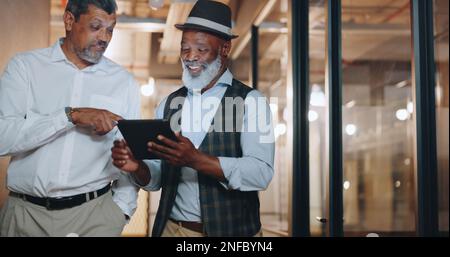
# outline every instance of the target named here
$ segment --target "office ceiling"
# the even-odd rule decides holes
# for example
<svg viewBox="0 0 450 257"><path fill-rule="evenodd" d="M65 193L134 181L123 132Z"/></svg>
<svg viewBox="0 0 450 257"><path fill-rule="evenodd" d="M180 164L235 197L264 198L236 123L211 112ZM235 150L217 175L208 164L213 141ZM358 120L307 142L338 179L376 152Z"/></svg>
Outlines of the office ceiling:
<svg viewBox="0 0 450 257"><path fill-rule="evenodd" d="M107 52L108 56L134 73L137 78L144 83L150 76L167 84L176 85L181 73L181 66L179 62L179 44L182 34L172 26L177 23L183 23L195 1L191 0L164 0L164 5L157 10L150 7L148 0L117 0L119 8L119 22L114 33L114 38ZM343 54L344 64L359 61L409 61L411 57L411 45L399 44L398 42L410 42L410 0L342 0ZM232 64L233 71L238 78L244 81L248 80L250 49L250 29L253 23L260 26L259 54L262 86L266 80L268 87L283 70L283 59L285 63L288 41L288 0L220 0L230 6L233 12L234 32L239 38L233 41ZM310 49L312 70L318 73L322 72L325 55L325 15L324 0L310 0ZM64 35L62 19L64 0L51 0L51 42ZM442 36L447 43L447 47L442 48L448 52L448 0L442 10L446 10L447 23L440 24L447 32ZM170 92L172 87L167 87Z"/></svg>

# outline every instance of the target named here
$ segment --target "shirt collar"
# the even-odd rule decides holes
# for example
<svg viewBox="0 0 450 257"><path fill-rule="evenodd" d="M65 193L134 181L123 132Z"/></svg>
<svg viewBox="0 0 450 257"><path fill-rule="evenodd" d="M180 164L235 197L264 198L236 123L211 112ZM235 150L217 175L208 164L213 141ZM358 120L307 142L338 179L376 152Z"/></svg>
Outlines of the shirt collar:
<svg viewBox="0 0 450 257"><path fill-rule="evenodd" d="M227 69L222 75L217 82L216 85L221 84L223 84L227 86L232 86L233 76L229 69Z"/></svg>
<svg viewBox="0 0 450 257"><path fill-rule="evenodd" d="M60 38L52 47L51 54L51 60L54 62L65 61L72 64L67 58L63 51L61 47L64 41L64 38ZM108 72L107 65L108 67L106 58L103 55L99 63L87 67L83 70L95 72L98 70L103 70L101 71Z"/></svg>
<svg viewBox="0 0 450 257"><path fill-rule="evenodd" d="M53 62L57 62L66 60L68 61L61 47L62 43L64 42L64 38L60 38L52 47L51 54L51 59Z"/></svg>

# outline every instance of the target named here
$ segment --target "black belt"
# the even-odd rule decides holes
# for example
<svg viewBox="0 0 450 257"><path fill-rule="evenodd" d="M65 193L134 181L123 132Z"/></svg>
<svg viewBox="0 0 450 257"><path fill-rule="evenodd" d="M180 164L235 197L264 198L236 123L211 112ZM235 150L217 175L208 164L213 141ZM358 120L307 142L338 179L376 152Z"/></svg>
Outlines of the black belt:
<svg viewBox="0 0 450 257"><path fill-rule="evenodd" d="M10 192L10 196L17 197L34 204L45 207L48 210L59 210L71 208L77 206L101 196L109 191L112 185L108 184L105 187L96 191L81 194L67 197L55 198L42 198L14 192Z"/></svg>

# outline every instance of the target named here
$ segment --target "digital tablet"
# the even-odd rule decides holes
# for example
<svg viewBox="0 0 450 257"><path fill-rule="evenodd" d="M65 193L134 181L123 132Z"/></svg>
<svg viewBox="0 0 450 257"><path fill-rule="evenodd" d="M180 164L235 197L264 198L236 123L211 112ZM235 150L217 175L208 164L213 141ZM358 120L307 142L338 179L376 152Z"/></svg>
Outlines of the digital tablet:
<svg viewBox="0 0 450 257"><path fill-rule="evenodd" d="M150 141L154 142L158 144L165 145L157 139L158 134L163 136L172 140L177 141L176 137L170 126L169 120L120 120L117 125L124 138L136 159L138 160L161 159L148 151L148 142Z"/></svg>

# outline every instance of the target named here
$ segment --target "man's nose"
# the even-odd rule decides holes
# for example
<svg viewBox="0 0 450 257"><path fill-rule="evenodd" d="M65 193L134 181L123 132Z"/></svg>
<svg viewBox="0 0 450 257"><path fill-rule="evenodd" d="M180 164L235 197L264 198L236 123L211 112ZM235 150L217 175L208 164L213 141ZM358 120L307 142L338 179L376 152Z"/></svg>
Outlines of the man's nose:
<svg viewBox="0 0 450 257"><path fill-rule="evenodd" d="M98 40L99 41L104 42L106 44L110 39L110 37L107 32L106 29L102 29L98 34L97 38Z"/></svg>
<svg viewBox="0 0 450 257"><path fill-rule="evenodd" d="M199 57L197 53L193 51L190 52L185 55L185 56L184 60L187 61L191 62L198 61L199 59Z"/></svg>

